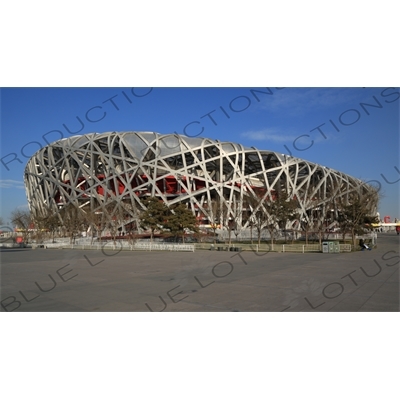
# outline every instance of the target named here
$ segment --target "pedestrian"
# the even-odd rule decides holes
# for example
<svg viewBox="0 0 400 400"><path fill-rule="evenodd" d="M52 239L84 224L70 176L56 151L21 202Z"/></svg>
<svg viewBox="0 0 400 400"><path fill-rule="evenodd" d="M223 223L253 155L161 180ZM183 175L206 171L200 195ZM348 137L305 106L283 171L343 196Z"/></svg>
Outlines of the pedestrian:
<svg viewBox="0 0 400 400"><path fill-rule="evenodd" d="M398 236L400 232L400 225L397 225L396 228L396 232Z"/></svg>
<svg viewBox="0 0 400 400"><path fill-rule="evenodd" d="M359 244L361 248L361 251L364 251L366 249L370 251L371 251L371 248L367 246L362 238L359 240Z"/></svg>

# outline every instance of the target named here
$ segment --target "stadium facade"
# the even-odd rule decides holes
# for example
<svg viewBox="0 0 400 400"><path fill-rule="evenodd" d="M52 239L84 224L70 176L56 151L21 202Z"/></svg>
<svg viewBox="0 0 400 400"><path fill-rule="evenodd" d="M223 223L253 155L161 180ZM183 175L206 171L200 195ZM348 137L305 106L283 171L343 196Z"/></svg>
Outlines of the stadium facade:
<svg viewBox="0 0 400 400"><path fill-rule="evenodd" d="M297 198L299 206L299 220L307 220L315 209L332 205L332 199L345 202L355 192L366 194L374 189L358 179L332 169L297 158L271 151L264 151L229 142L172 134L162 135L152 132L110 132L99 134L94 133L71 137L54 142L35 153L27 163L24 178L30 210L43 213L49 210L62 216L62 209L69 204L97 213L111 213L113 207L120 205L136 211L131 213L131 220L137 219L137 211L145 208L143 200L151 196L156 196L168 205L185 202L203 226L210 226L215 220L211 205L215 200L226 207L228 218L234 218L247 195L272 199L279 193L285 193L291 198ZM243 219L243 229L248 228L251 218ZM371 202L371 212L375 212L377 204Z"/></svg>

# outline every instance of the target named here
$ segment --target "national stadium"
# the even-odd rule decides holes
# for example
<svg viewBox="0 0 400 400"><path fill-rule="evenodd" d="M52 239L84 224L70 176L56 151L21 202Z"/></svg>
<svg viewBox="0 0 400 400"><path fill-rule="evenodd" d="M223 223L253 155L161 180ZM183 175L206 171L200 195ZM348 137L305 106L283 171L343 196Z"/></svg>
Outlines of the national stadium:
<svg viewBox="0 0 400 400"><path fill-rule="evenodd" d="M145 207L143 200L150 197L157 197L169 206L178 203L185 203L195 215L201 227L209 227L216 221L210 206L213 201L222 204L227 211L226 218L234 219L238 209L245 210L244 199L248 196L256 196L261 199L274 199L280 192L298 201L298 220L291 222L290 228L296 228L300 221L308 220L314 210L329 207L334 212L335 204L343 204L355 193L366 195L375 191L372 187L360 180L333 169L297 158L272 151L246 147L241 144L175 134L160 134L153 132L131 132L120 132L92 133L58 140L41 149L32 156L26 165L24 178L30 210L44 213L49 210L59 215L62 223L62 210L69 204L97 213L110 213L110 205L123 205L135 211L123 224L132 222ZM242 229L246 230L251 222L251 218L239 218ZM369 206L371 213L376 213L377 202L372 200ZM263 207L261 200L259 207Z"/></svg>

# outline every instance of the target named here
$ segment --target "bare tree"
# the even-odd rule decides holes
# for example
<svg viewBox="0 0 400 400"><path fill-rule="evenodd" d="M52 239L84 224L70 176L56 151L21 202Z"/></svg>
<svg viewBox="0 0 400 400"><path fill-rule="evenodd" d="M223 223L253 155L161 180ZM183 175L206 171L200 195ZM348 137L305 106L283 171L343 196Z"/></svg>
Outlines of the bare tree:
<svg viewBox="0 0 400 400"><path fill-rule="evenodd" d="M378 191L370 192L363 191L361 187L359 190L356 190L349 194L346 199L341 199L339 203L340 204L339 217L339 225L341 228L343 236L347 232L351 233L353 246L356 246L356 235L363 232L367 224L378 222L376 215L376 211L379 200L379 195Z"/></svg>
<svg viewBox="0 0 400 400"><path fill-rule="evenodd" d="M313 220L313 230L317 232L318 232L319 244L322 245L323 236L325 231L326 225L325 223L326 219L326 215L328 212L329 208L330 208L326 202L321 202L318 200L316 200L315 209L314 207L312 212Z"/></svg>
<svg viewBox="0 0 400 400"><path fill-rule="evenodd" d="M42 215L33 211L32 210L31 215L32 222L35 228L35 237L36 243L43 243L44 239L45 232L47 231L46 222L46 216Z"/></svg>
<svg viewBox="0 0 400 400"><path fill-rule="evenodd" d="M270 216L266 210L266 202L263 195L256 192L252 193L247 193L245 196L245 201L247 205L251 211L250 218L253 223L253 226L256 228L258 240L258 246L261 242L261 236L263 229L267 228L271 232L273 225L269 226L268 222L271 220ZM273 237L271 234L271 241Z"/></svg>
<svg viewBox="0 0 400 400"><path fill-rule="evenodd" d="M218 199L213 199L209 205L208 207L208 211L210 216L210 224L214 234L214 246L216 243L216 230L220 227L222 226L223 212L223 210L222 201Z"/></svg>
<svg viewBox="0 0 400 400"><path fill-rule="evenodd" d="M303 229L306 228L310 229L318 234L318 238L320 246L322 245L322 241L327 233L328 224L333 222L335 217L336 199L336 192L332 189L330 196L322 199L317 189L312 188L312 197L307 203L308 208L309 210L307 214L308 217L307 226L305 226L304 221L302 224Z"/></svg>
<svg viewBox="0 0 400 400"><path fill-rule="evenodd" d="M58 229L61 227L61 223L58 215L53 215L50 215L46 221L46 226L51 235L52 239L52 243L56 242L55 241L55 233L60 230Z"/></svg>
<svg viewBox="0 0 400 400"><path fill-rule="evenodd" d="M30 212L25 210L15 209L11 214L11 222L16 225L18 231L22 233L23 241L26 245L28 243L30 234L33 228L33 220Z"/></svg>
<svg viewBox="0 0 400 400"><path fill-rule="evenodd" d="M235 241L238 242L238 236L241 232L242 228L243 214L243 202L239 199L235 197L234 199L233 210L233 231L235 235L236 239Z"/></svg>
<svg viewBox="0 0 400 400"><path fill-rule="evenodd" d="M228 246L230 247L232 243L232 231L234 227L234 222L231 217L231 212L230 205L229 205L225 202L221 202L220 204L219 211L219 215L220 225L226 229L228 234Z"/></svg>
<svg viewBox="0 0 400 400"><path fill-rule="evenodd" d="M278 208L276 203L271 199L269 199L263 204L264 208L263 214L264 212L264 214L263 218L265 222L264 223L265 228L268 230L270 236L271 248L273 250L274 243L274 239L275 235L279 228L278 221L279 223L279 219L277 211Z"/></svg>
<svg viewBox="0 0 400 400"><path fill-rule="evenodd" d="M118 235L125 234L133 238L133 227L137 228L137 224L138 214L135 204L125 203L115 198L113 200L109 200L103 212L87 212L87 218L91 227L92 235L92 242L95 229L100 236L106 228L109 232L115 245L116 243L116 239Z"/></svg>
<svg viewBox="0 0 400 400"><path fill-rule="evenodd" d="M31 214L35 225L36 229L41 232L36 235L40 238L42 232L46 232L50 233L53 244L54 240L55 232L60 228L61 224L60 220L58 213L54 213L54 211L49 208L45 207L40 210L32 210Z"/></svg>
<svg viewBox="0 0 400 400"><path fill-rule="evenodd" d="M298 209L298 201L292 198L285 192L280 192L282 193L277 193L276 197L269 206L270 207L270 211L274 216L278 225L284 232L285 242L287 241L287 231L288 223L293 221L299 218Z"/></svg>
<svg viewBox="0 0 400 400"><path fill-rule="evenodd" d="M299 202L299 206L302 207L303 217L299 219L300 228L305 235L305 242L307 246L309 237L309 232L313 229L314 225L314 220L313 218L314 214L314 210L318 205L315 194L316 186L310 183L309 183L302 187L301 196L302 197Z"/></svg>
<svg viewBox="0 0 400 400"><path fill-rule="evenodd" d="M243 207L243 216L245 220L243 221L244 225L246 222L247 224L250 228L250 236L251 244L253 244L253 226L254 228L253 211L252 204L254 203L250 194L245 194L242 201Z"/></svg>
<svg viewBox="0 0 400 400"><path fill-rule="evenodd" d="M287 237L287 233L286 229L289 221L292 221L298 219L298 215L297 211L298 207L298 202L294 199L289 197L285 192L270 194L266 196L262 193L254 192L255 193L246 195L246 202L252 211L250 218L254 221L254 225L257 231L258 237L258 243L260 246L262 229L267 229L270 236L271 246L273 250L274 238L276 232L280 227L284 232L286 242Z"/></svg>
<svg viewBox="0 0 400 400"><path fill-rule="evenodd" d="M136 203L132 203L124 203L123 205L126 215L126 220L124 226L128 241L132 245L136 243L138 236L137 236L139 229L139 214L138 209Z"/></svg>
<svg viewBox="0 0 400 400"><path fill-rule="evenodd" d="M70 202L67 206L60 210L60 212L63 222L63 226L67 232L70 239L70 243L73 244L77 235L84 229L84 220L85 216L82 210L76 205Z"/></svg>
<svg viewBox="0 0 400 400"><path fill-rule="evenodd" d="M108 229L112 237L115 246L116 243L116 238L118 234L122 232L122 228L123 228L127 220L126 209L125 211L124 205L116 200L115 200L108 203L106 207L106 229Z"/></svg>
<svg viewBox="0 0 400 400"><path fill-rule="evenodd" d="M103 223L104 217L103 212L96 212L89 209L85 210L85 220L91 235L91 244L93 244L95 235L100 236L101 236L101 232L103 231L105 225L104 221Z"/></svg>

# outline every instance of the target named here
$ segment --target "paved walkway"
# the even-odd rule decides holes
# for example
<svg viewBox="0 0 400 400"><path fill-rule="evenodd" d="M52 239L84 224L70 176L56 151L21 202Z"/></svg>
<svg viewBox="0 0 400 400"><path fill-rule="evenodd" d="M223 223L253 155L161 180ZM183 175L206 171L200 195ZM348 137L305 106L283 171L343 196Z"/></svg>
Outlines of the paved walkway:
<svg viewBox="0 0 400 400"><path fill-rule="evenodd" d="M285 312L308 311L399 311L399 236L392 234L379 234L377 250L363 252L332 254L263 253L265 254L200 251L193 253L153 252L121 252L117 254L110 250L105 254L98 250L8 249L1 250L1 311L218 311L264 311Z"/></svg>

